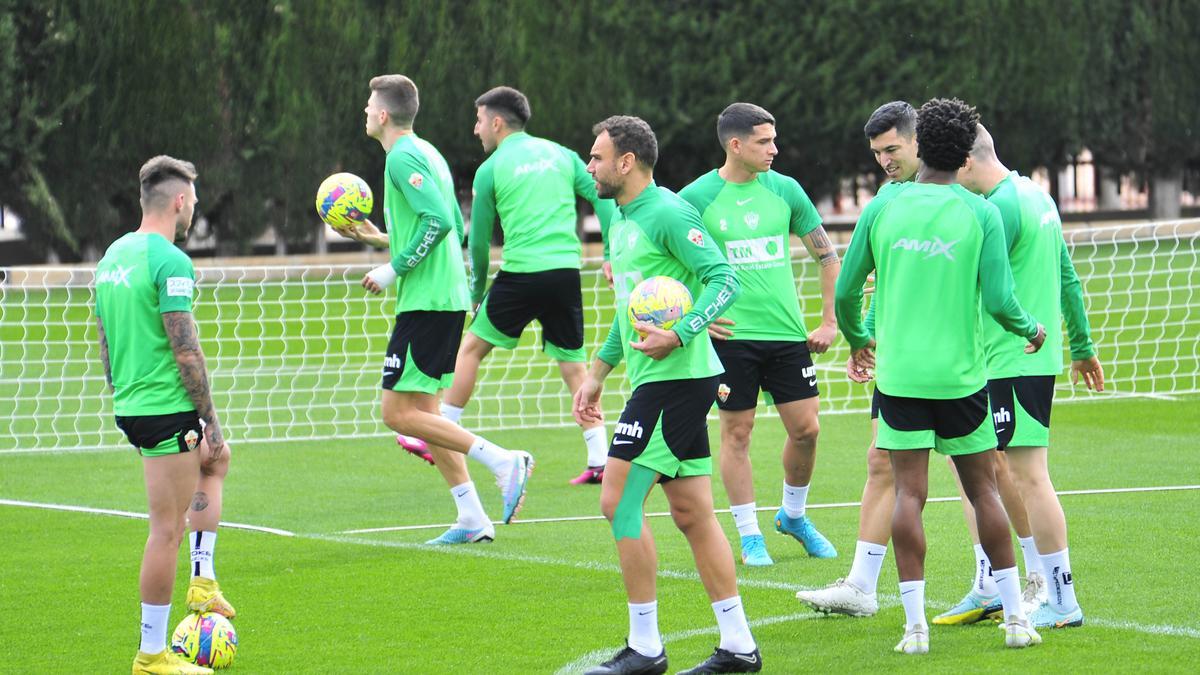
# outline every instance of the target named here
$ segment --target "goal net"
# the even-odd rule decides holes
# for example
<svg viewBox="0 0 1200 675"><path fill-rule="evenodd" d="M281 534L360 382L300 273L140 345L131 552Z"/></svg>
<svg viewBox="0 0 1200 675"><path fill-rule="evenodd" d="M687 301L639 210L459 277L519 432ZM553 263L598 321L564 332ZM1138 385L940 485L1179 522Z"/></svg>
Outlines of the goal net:
<svg viewBox="0 0 1200 675"><path fill-rule="evenodd" d="M358 284L368 265L198 266L195 314L208 364L215 404L231 441L269 441L369 437L388 433L379 420L379 383L384 351L391 328L393 296L369 297ZM1069 230L1065 233L1084 288L1093 334L1108 379L1104 396L1170 396L1200 391L1200 314L1200 261L1196 260L1200 219ZM0 267L0 453L46 450L81 450L128 447L115 426L96 341L93 270L85 267ZM541 329L534 323L514 350L494 350L481 367L479 382L462 422L471 430L570 426L570 399L555 363L541 351ZM870 386L850 383L843 374L849 350L841 337L830 352L817 358L824 413L860 412L869 409ZM613 320L613 297L595 260L588 260L582 273L587 352L593 355ZM819 268L801 248L794 251L798 293L811 328L820 314ZM603 407L614 419L629 392L622 366L608 378ZM1058 401L1069 401L1097 396L1072 386L1060 377Z"/></svg>

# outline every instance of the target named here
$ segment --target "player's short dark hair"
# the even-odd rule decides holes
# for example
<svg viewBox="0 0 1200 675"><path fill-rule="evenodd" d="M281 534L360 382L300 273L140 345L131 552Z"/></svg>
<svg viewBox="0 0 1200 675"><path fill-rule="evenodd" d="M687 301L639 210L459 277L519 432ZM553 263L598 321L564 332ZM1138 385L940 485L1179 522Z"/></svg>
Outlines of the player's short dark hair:
<svg viewBox="0 0 1200 675"><path fill-rule="evenodd" d="M650 125L639 117L616 115L608 118L594 125L592 131L597 136L607 131L618 154L632 153L639 162L650 169L656 165L658 153L657 139Z"/></svg>
<svg viewBox="0 0 1200 675"><path fill-rule="evenodd" d="M908 103L904 101L894 101L883 104L872 113L863 129L868 141L894 128L898 134L911 138L915 133L917 118L916 110Z"/></svg>
<svg viewBox="0 0 1200 675"><path fill-rule="evenodd" d="M419 96L417 87L411 79L403 75L397 74L375 76L369 83L370 89L378 94L379 103L387 112L392 123L403 128L411 128L419 109Z"/></svg>
<svg viewBox="0 0 1200 675"><path fill-rule="evenodd" d="M726 146L731 138L737 137L743 138L753 133L754 127L763 124L775 125L775 118L765 109L755 104L742 102L736 102L726 107L720 114L717 121L717 131L718 139L722 147Z"/></svg>
<svg viewBox="0 0 1200 675"><path fill-rule="evenodd" d="M935 98L924 103L918 112L916 130L919 156L927 166L940 171L956 171L964 165L975 141L979 116L975 108L956 98L948 99Z"/></svg>
<svg viewBox="0 0 1200 675"><path fill-rule="evenodd" d="M159 155L148 160L141 168L139 172L140 190L140 198L143 206L151 206L164 196L157 188L170 181L177 180L192 184L198 176L196 169L192 163L165 155Z"/></svg>
<svg viewBox="0 0 1200 675"><path fill-rule="evenodd" d="M475 101L475 107L485 107L491 113L501 117L510 128L522 130L532 115L527 97L522 93L514 88L506 86L498 86L479 96Z"/></svg>

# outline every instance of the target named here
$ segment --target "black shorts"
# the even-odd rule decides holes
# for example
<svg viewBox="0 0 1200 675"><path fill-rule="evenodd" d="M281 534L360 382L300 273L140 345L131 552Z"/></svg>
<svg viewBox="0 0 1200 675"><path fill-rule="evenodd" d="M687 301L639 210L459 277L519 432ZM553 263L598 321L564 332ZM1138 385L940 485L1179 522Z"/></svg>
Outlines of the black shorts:
<svg viewBox="0 0 1200 675"><path fill-rule="evenodd" d="M409 311L397 315L384 361L382 388L402 392L436 393L440 389L449 387L452 382L455 363L465 321L465 311Z"/></svg>
<svg viewBox="0 0 1200 675"><path fill-rule="evenodd" d="M130 443L144 456L155 456L188 452L197 448L203 436L202 427L196 411L191 411L158 415L134 416L115 416L116 424L125 434Z"/></svg>
<svg viewBox="0 0 1200 675"><path fill-rule="evenodd" d="M527 273L498 272L472 323L471 332L493 345L508 349L515 348L523 331L532 321L537 320L542 325L544 346L557 360L584 361L587 357L583 354L584 332L580 273L578 269L566 268Z"/></svg>
<svg viewBox="0 0 1200 675"><path fill-rule="evenodd" d="M1009 447L1048 447L1051 409L1054 393L1055 375L991 379L987 386L998 449L1003 450Z"/></svg>
<svg viewBox="0 0 1200 675"><path fill-rule="evenodd" d="M876 448L892 451L934 449L945 455L972 454L992 449L996 446L994 432L989 422L987 391L985 387L968 396L951 399L934 399L891 396L879 390L879 419Z"/></svg>
<svg viewBox="0 0 1200 675"><path fill-rule="evenodd" d="M769 403L780 404L819 396L815 368L806 341L731 340L712 340L713 345L726 371L721 376L717 396L717 405L721 410L738 411L756 408L760 388L768 393Z"/></svg>
<svg viewBox="0 0 1200 675"><path fill-rule="evenodd" d="M877 419L879 415L880 395L876 387L872 392L872 397L871 401L870 414L871 419Z"/></svg>
<svg viewBox="0 0 1200 675"><path fill-rule="evenodd" d="M613 432L609 456L641 465L669 478L712 474L712 466L707 427L707 415L712 406L718 383L718 376L705 378L650 382L636 387L627 403Z"/></svg>

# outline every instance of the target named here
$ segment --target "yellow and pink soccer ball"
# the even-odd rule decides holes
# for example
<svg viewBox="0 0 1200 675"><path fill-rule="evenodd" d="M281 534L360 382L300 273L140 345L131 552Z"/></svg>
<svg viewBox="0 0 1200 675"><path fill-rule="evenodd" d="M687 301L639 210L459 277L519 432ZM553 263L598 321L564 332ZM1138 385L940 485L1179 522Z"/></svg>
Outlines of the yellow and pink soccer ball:
<svg viewBox="0 0 1200 675"><path fill-rule="evenodd" d="M635 287L630 296L628 306L628 318L632 324L638 322L650 323L665 330L671 329L692 307L692 295L688 288L678 280L665 276L656 276L644 280Z"/></svg>
<svg viewBox="0 0 1200 675"><path fill-rule="evenodd" d="M232 664L237 649L238 641L237 634L229 620L220 614L210 612L201 614L191 613L177 625L172 637L171 650L183 659L201 666L217 669L227 667Z"/></svg>
<svg viewBox="0 0 1200 675"><path fill-rule="evenodd" d="M355 227L369 216L373 207L373 197L371 189L364 180L353 174L344 172L331 175L322 182L318 189L315 202L317 212L323 221L336 230L346 230Z"/></svg>

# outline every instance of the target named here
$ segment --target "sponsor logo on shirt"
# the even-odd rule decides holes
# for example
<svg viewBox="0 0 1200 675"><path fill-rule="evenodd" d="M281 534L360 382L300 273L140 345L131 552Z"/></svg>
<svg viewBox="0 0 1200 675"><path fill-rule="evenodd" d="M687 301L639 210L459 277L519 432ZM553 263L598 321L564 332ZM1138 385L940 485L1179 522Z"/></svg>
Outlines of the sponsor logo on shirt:
<svg viewBox="0 0 1200 675"><path fill-rule="evenodd" d="M687 235L688 240L697 246L702 247L704 246L704 234L698 228L691 228Z"/></svg>
<svg viewBox="0 0 1200 675"><path fill-rule="evenodd" d="M924 259L943 256L950 260L954 261L953 248L960 240L945 242L936 236L929 240L922 240L901 238L893 245L892 250L899 249L926 253Z"/></svg>
<svg viewBox="0 0 1200 675"><path fill-rule="evenodd" d="M781 261L785 258L786 252L783 235L736 240L726 241L726 257L731 264L745 264Z"/></svg>
<svg viewBox="0 0 1200 675"><path fill-rule="evenodd" d="M528 174L540 174L551 170L555 168L555 162L551 159L548 158L519 165L513 172L514 177L518 177Z"/></svg>
<svg viewBox="0 0 1200 675"><path fill-rule="evenodd" d="M418 190L422 188L424 179L422 175L418 172L413 172L410 176L408 180L409 184L414 188Z"/></svg>
<svg viewBox="0 0 1200 675"><path fill-rule="evenodd" d="M194 282L191 278L183 277L169 277L167 280L167 295L171 297L191 297L193 293Z"/></svg>
<svg viewBox="0 0 1200 675"><path fill-rule="evenodd" d="M132 266L128 268L118 266L113 270L107 270L99 274L97 278L97 284L108 283L115 285L122 285L129 288L130 284L128 279L129 274L136 268Z"/></svg>

